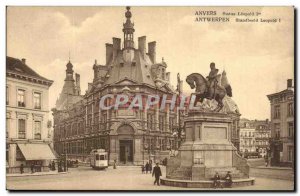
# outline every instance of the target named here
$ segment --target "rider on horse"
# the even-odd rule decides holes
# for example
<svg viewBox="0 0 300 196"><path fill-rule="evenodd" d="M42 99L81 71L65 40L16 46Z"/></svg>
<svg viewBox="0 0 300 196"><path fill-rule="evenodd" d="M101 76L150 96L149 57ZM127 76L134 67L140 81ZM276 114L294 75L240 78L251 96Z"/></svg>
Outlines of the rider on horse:
<svg viewBox="0 0 300 196"><path fill-rule="evenodd" d="M215 68L215 63L212 62L210 65L211 70L208 76L207 75L208 83L208 88L209 86L208 93L208 97L209 99L213 99L214 97L215 91L217 86L218 80L217 81L218 72L219 70Z"/></svg>

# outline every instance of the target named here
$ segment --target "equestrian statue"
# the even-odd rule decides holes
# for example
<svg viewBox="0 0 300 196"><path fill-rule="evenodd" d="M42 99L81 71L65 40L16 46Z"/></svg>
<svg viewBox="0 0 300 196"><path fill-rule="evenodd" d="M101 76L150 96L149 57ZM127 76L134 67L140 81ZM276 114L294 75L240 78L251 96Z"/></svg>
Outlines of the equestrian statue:
<svg viewBox="0 0 300 196"><path fill-rule="evenodd" d="M227 80L225 71L221 74L217 74L219 70L215 68L215 63L211 63L210 66L211 70L209 74L206 78L201 75L202 74L197 73L193 73L187 76L186 81L193 90L195 87L195 91L194 95L196 96L194 104L195 107L199 101L201 104L205 98L209 100L213 100L217 101L218 105L216 109L213 111L220 111L223 107L224 105L222 101L223 99L226 95L230 97L232 97L232 90L230 85Z"/></svg>

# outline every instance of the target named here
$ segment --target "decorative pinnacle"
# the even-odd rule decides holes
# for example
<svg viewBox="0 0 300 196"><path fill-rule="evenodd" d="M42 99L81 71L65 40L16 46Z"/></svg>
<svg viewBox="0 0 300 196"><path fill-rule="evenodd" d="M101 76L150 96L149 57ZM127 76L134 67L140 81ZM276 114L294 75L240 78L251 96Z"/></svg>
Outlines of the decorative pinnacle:
<svg viewBox="0 0 300 196"><path fill-rule="evenodd" d="M132 15L130 11L130 6L127 6L126 8L127 10L125 14L125 17L128 19L130 19Z"/></svg>

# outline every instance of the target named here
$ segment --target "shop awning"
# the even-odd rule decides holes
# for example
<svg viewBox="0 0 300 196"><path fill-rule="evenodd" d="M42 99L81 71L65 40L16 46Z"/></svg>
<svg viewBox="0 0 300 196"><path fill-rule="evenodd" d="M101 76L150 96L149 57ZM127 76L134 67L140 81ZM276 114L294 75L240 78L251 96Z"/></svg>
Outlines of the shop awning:
<svg viewBox="0 0 300 196"><path fill-rule="evenodd" d="M56 158L48 144L18 144L19 147L26 160L51 160L56 159Z"/></svg>

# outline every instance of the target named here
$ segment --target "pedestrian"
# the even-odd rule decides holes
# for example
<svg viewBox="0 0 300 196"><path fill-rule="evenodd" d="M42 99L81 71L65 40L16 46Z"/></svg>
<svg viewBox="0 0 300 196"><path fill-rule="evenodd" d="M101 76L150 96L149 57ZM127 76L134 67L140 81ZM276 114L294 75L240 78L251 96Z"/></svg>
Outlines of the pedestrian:
<svg viewBox="0 0 300 196"><path fill-rule="evenodd" d="M141 166L142 172L143 175L145 172L145 166L143 165Z"/></svg>
<svg viewBox="0 0 300 196"><path fill-rule="evenodd" d="M56 162L52 161L52 165L51 170L54 171L56 170L55 163Z"/></svg>
<svg viewBox="0 0 300 196"><path fill-rule="evenodd" d="M224 179L225 179L225 181L226 187L227 187L231 188L232 184L232 178L231 173L232 172L228 171Z"/></svg>
<svg viewBox="0 0 300 196"><path fill-rule="evenodd" d="M268 157L269 156L265 155L265 166L268 167Z"/></svg>
<svg viewBox="0 0 300 196"><path fill-rule="evenodd" d="M67 170L67 160L65 160L64 163L64 172L68 171Z"/></svg>
<svg viewBox="0 0 300 196"><path fill-rule="evenodd" d="M24 172L24 165L22 163L20 166L20 173L23 174Z"/></svg>
<svg viewBox="0 0 300 196"><path fill-rule="evenodd" d="M218 173L219 172L216 172L213 179L213 187L216 188L221 187L221 180L220 182L221 179Z"/></svg>
<svg viewBox="0 0 300 196"><path fill-rule="evenodd" d="M31 173L34 173L34 164L32 162L31 167Z"/></svg>
<svg viewBox="0 0 300 196"><path fill-rule="evenodd" d="M153 170L152 177L155 176L154 186L157 182L158 187L159 185L160 187L160 176L162 176L161 170L158 163L156 163L156 165Z"/></svg>
<svg viewBox="0 0 300 196"><path fill-rule="evenodd" d="M114 169L116 169L116 160L114 160L113 170Z"/></svg>
<svg viewBox="0 0 300 196"><path fill-rule="evenodd" d="M149 172L151 175L152 171L152 160L149 164Z"/></svg>
<svg viewBox="0 0 300 196"><path fill-rule="evenodd" d="M58 163L58 172L62 172L62 162L60 160Z"/></svg>
<svg viewBox="0 0 300 196"><path fill-rule="evenodd" d="M146 174L148 173L149 167L149 163L147 162L145 166Z"/></svg>

